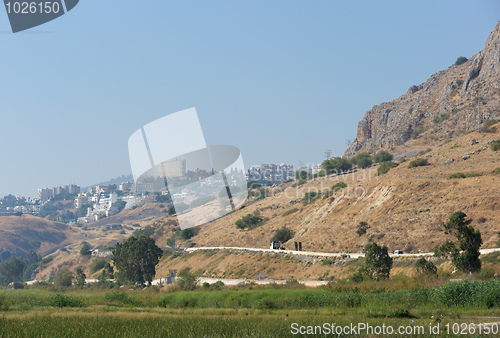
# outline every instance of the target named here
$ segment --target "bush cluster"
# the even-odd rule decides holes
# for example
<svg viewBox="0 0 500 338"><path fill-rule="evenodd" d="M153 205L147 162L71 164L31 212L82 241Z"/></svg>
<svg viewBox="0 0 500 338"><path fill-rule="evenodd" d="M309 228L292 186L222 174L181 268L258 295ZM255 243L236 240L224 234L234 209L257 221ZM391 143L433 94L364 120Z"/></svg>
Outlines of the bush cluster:
<svg viewBox="0 0 500 338"><path fill-rule="evenodd" d="M239 229L243 229L247 228L250 230L262 225L263 221L263 217L252 214L247 214L236 221L236 227Z"/></svg>
<svg viewBox="0 0 500 338"><path fill-rule="evenodd" d="M491 143L491 149L494 151L500 150L500 139L496 140Z"/></svg>
<svg viewBox="0 0 500 338"><path fill-rule="evenodd" d="M428 159L424 158L418 158L414 160L409 163L408 168L412 168L416 167L429 165Z"/></svg>
<svg viewBox="0 0 500 338"><path fill-rule="evenodd" d="M377 170L377 175L381 175L386 173L390 171L390 169L394 168L398 166L398 163L392 162L382 162L378 169Z"/></svg>

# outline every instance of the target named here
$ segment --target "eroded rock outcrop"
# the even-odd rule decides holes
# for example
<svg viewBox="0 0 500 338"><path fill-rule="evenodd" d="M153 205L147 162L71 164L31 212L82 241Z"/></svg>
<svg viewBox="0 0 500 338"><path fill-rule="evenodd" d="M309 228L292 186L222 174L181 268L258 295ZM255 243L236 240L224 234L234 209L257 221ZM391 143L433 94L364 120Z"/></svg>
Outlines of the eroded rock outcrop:
<svg viewBox="0 0 500 338"><path fill-rule="evenodd" d="M345 156L351 156L360 151L376 152L380 149L393 149L411 139L423 136L429 137L435 140L459 136L470 131L480 129L485 121L500 117L500 22L489 36L482 51L474 55L464 63L460 65L453 65L446 69L433 74L425 83L411 86L405 94L394 100L374 106L371 110L367 112L358 125L356 138L346 151Z"/></svg>

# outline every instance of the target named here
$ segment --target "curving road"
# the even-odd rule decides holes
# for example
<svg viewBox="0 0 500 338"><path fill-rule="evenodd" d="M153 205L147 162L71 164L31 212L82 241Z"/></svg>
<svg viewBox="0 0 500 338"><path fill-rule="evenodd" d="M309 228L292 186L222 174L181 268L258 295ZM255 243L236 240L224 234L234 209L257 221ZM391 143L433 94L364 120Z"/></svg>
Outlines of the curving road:
<svg viewBox="0 0 500 338"><path fill-rule="evenodd" d="M193 252L201 250L226 250L247 251L256 252L279 253L290 254L300 256L325 257L338 257L359 258L364 257L364 253L334 253L316 252L306 251L284 250L277 250L257 248L231 247L194 247L185 249L186 252ZM390 254L391 257L412 257L433 256L434 254L432 251L427 253L407 254ZM481 249L480 251L481 255L483 255L498 251L500 251L500 248L494 248L490 249Z"/></svg>

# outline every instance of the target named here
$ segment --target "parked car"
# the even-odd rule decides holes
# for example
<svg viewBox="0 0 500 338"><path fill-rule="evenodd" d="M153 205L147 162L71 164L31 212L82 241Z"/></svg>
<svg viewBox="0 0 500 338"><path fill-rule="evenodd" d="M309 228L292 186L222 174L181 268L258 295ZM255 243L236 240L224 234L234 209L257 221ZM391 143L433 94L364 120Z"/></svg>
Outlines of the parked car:
<svg viewBox="0 0 500 338"><path fill-rule="evenodd" d="M398 255L403 254L403 250L395 250L393 254L396 255Z"/></svg>

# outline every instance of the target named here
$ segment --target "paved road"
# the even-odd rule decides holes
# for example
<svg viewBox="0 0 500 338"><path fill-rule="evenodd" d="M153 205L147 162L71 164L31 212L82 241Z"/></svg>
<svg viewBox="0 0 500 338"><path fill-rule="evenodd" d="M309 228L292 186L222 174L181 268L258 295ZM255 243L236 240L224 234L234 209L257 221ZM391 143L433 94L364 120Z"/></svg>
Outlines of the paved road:
<svg viewBox="0 0 500 338"><path fill-rule="evenodd" d="M335 253L315 252L305 251L283 250L277 250L257 248L231 247L195 247L186 249L187 252L193 252L201 250L228 250L245 251L258 252L279 253L290 254L300 256L325 257L340 257L359 258L364 257L364 253ZM407 254L397 254L399 255L390 254L390 256L395 257L412 257L433 256L434 254L432 251L427 253ZM491 249L480 249L481 256L493 252L500 251L500 248L495 248Z"/></svg>

